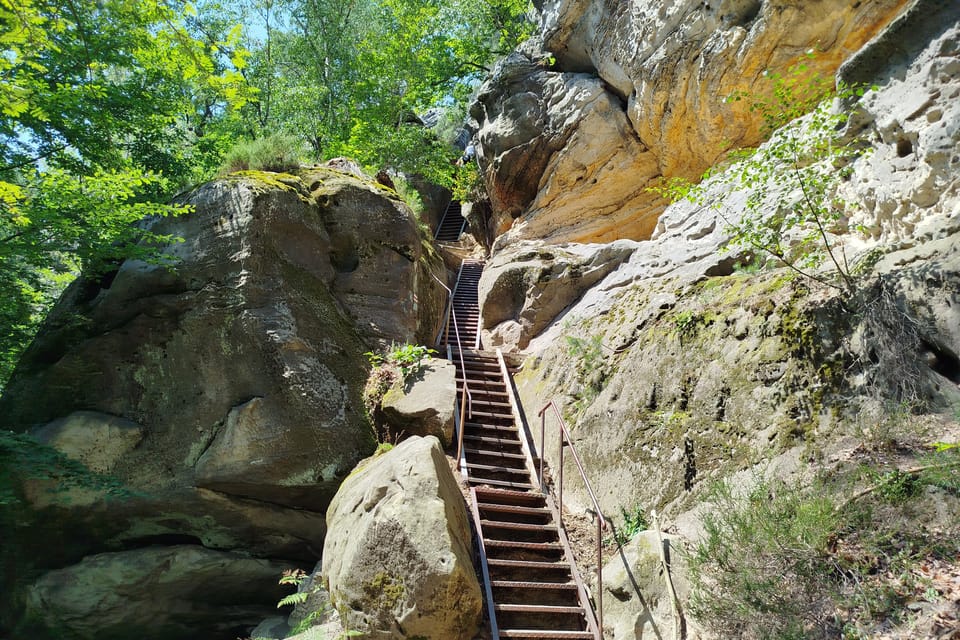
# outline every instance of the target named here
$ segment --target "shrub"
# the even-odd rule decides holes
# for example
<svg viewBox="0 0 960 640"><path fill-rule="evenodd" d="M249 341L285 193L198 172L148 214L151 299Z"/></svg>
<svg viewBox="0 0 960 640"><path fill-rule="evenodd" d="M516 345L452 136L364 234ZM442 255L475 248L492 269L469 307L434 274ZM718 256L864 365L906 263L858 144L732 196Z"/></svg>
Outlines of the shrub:
<svg viewBox="0 0 960 640"><path fill-rule="evenodd" d="M692 590L690 612L726 637L753 638L814 638L832 628L833 597L837 590L831 578L831 568L826 548L839 529L833 503L827 497L806 495L797 488L780 483L761 481L747 494L738 493L729 482L719 484L710 496L713 508L704 518L704 538L688 553Z"/></svg>
<svg viewBox="0 0 960 640"><path fill-rule="evenodd" d="M277 172L287 172L295 170L299 167L302 144L296 137L283 134L275 134L262 138L239 142L228 151L221 167L222 174L248 170L261 170Z"/></svg>
<svg viewBox="0 0 960 640"><path fill-rule="evenodd" d="M365 406L370 416L375 417L385 394L398 379L404 382L421 369L424 359L433 355L436 351L425 346L408 344L400 345L393 344L385 353L368 352L364 354L368 359L372 368L366 383L363 395Z"/></svg>

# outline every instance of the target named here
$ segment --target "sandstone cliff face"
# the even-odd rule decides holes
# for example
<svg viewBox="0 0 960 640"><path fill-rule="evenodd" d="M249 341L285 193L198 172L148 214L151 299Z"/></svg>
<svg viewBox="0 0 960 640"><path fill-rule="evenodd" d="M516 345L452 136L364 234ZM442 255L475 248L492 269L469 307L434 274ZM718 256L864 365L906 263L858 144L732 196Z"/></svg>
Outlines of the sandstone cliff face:
<svg viewBox="0 0 960 640"><path fill-rule="evenodd" d="M375 444L360 396L368 367L361 353L387 340L416 341L430 335L441 310L441 290L430 273L443 274L442 266L428 253L411 212L400 200L372 183L328 169L312 169L300 177L262 173L238 174L201 186L187 198L195 213L157 223L155 229L184 239L164 251L179 260L173 269L130 260L100 282L78 281L58 305L11 380L0 403L6 426L18 430L38 428L38 435L94 469L117 477L132 494L111 501L88 491L74 492L72 501L31 482L26 495L33 509L47 508L42 515L28 515L5 549L7 563L18 548L44 568L59 568L101 551L135 554L141 545L179 543L279 560L316 559L325 533L324 511L342 479ZM246 579L261 587L260 610L272 610L275 576L265 579L268 566L260 563ZM109 565L93 561L81 566L90 591L129 588L113 582L105 568L100 582L90 573ZM63 603L66 618L54 620L83 634L82 603ZM226 610L215 607L194 622L201 629ZM217 620L206 637L236 637ZM144 622L137 635L162 638L163 632ZM111 440L110 446L90 447L96 437Z"/></svg>
<svg viewBox="0 0 960 640"><path fill-rule="evenodd" d="M959 429L954 409L960 402L960 297L960 212L958 201L960 65L960 5L932 1L915 3L846 64L840 73L852 81L879 85L867 93L845 134L871 151L852 162L852 176L839 187L847 199L858 203L849 224L831 230L830 239L852 259L874 253L859 283L859 298L842 302L837 293L783 270L739 271L737 263L750 261L749 251L728 245L727 222L712 209L682 202L669 206L659 219L651 240L638 242L618 267L572 300L546 328L529 337L526 364L516 380L528 414L553 397L562 405L605 514L640 506L659 509L682 535L697 537L704 488L722 477L747 486L756 473L789 478L837 467L855 451L877 445L902 417L890 416L891 406L912 407L925 425L927 440L955 440ZM530 277L482 304L498 308L506 298L516 309L547 309ZM491 261L494 266L553 248L518 242L501 250ZM725 199L725 217L743 211L745 193L709 193ZM567 483L569 507L576 511L590 506L576 480ZM546 458L556 466L556 436L547 435ZM633 637L633 625L616 618L617 637ZM524 267L527 274L548 273L548 261ZM604 246L581 246L585 263Z"/></svg>
<svg viewBox="0 0 960 640"><path fill-rule="evenodd" d="M499 245L515 239L541 238L551 242L588 242L648 238L665 203L644 189L658 176L695 178L732 148L755 145L759 139L759 117L749 111L749 101L726 103L725 98L738 90L758 95L766 90L765 70L783 71L810 50L818 51L809 69L827 76L897 15L907 0L853 3L830 0L812 2L725 0L666 3L642 0L628 2L555 0L540 2L543 51L532 43L500 65L481 91L471 113L480 125L478 156L490 194L497 228L506 234Z"/></svg>

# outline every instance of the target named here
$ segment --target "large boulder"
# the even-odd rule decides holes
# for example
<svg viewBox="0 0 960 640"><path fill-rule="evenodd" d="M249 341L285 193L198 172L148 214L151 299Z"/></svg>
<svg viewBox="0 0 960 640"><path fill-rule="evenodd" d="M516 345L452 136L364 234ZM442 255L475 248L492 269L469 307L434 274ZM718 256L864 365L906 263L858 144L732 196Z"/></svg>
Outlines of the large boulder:
<svg viewBox="0 0 960 640"><path fill-rule="evenodd" d="M41 621L47 626L71 632L71 636L91 640L124 640L144 636L174 640L186 638L221 636L235 638L270 612L269 600L280 600L284 594L277 584L279 576L289 565L193 546L154 547L90 556L75 565L46 573L31 586L27 600L27 618Z"/></svg>
<svg viewBox="0 0 960 640"><path fill-rule="evenodd" d="M398 436L436 436L445 447L452 442L455 422L454 414L457 394L455 365L447 359L429 358L423 361L420 368L405 381L399 380L389 389L382 399L381 408L385 422L389 425L390 431Z"/></svg>
<svg viewBox="0 0 960 640"><path fill-rule="evenodd" d="M537 59L517 51L498 63L492 78L481 89L470 113L483 125L478 134L480 164L484 173L495 217L493 226L497 236L509 231L509 238L543 238L553 242L575 241L601 242L623 237L647 237L651 231L660 208L635 204L647 183L658 174L656 164L632 129L618 97L607 89L599 78L585 74L565 74L548 71Z"/></svg>
<svg viewBox="0 0 960 640"><path fill-rule="evenodd" d="M684 610L690 591L682 549L676 536L664 534L658 535L656 531L647 530L640 532L620 548L615 556L603 568L603 592L605 628L613 633L605 636L611 640L645 640L650 637L665 640L696 640L702 636L688 615L682 622L676 615L671 591L661 558L666 557L670 571L669 576L678 599L680 611Z"/></svg>
<svg viewBox="0 0 960 640"><path fill-rule="evenodd" d="M487 348L501 347L510 350L525 348L532 337L538 335L586 291L614 270L632 254L637 245L627 240L604 245L582 245L568 244L543 248L538 243L528 242L520 243L498 253L486 264L479 285L483 345Z"/></svg>
<svg viewBox="0 0 960 640"><path fill-rule="evenodd" d="M342 485L328 511L328 533L324 547L322 571L345 628L358 630L372 640L400 639L465 640L473 637L480 621L482 596L471 560L471 533L465 504L456 481L436 438L411 437L386 453L361 464Z"/></svg>
<svg viewBox="0 0 960 640"><path fill-rule="evenodd" d="M436 335L435 328L445 303L445 292L432 274L444 279L440 260L413 213L390 188L329 169L314 168L303 172L302 179L319 205L330 240L329 260L335 270L331 288L360 331L384 346L394 342L424 344L432 342Z"/></svg>
<svg viewBox="0 0 960 640"><path fill-rule="evenodd" d="M395 194L365 179L319 167L298 176L257 172L235 174L198 187L184 199L195 210L187 215L154 222L153 231L181 238L162 252L177 261L172 267L128 259L111 275L81 278L69 288L26 353L0 399L3 428L26 431L97 472L107 472L125 488L108 499L101 486L73 486L69 492L56 491L56 483L34 478L25 482L23 511L2 547L7 576L64 567L94 553L161 544L190 544L284 560L317 561L326 529L324 511L343 477L376 446L372 427L365 414L361 395L369 364L362 354L385 340L414 341L431 333L442 308L441 289L430 273L443 268L424 243L413 214ZM13 584L5 592L0 613L16 610ZM146 627L138 635L153 637Z"/></svg>
<svg viewBox="0 0 960 640"><path fill-rule="evenodd" d="M648 0L614 3L604 1L544 0L540 3L543 52L533 42L497 66L491 79L482 87L471 113L479 124L478 157L490 194L498 234L509 232L501 242L539 237L552 242L597 242L621 238L648 239L666 202L646 189L658 176L696 178L734 147L755 146L761 138L762 118L750 109L752 100L726 101L732 93L767 94L770 84L766 70L782 72L814 49L818 55L806 62L809 72L828 76L899 13L906 0L852 3L836 0L809 2L742 0L664 2Z"/></svg>

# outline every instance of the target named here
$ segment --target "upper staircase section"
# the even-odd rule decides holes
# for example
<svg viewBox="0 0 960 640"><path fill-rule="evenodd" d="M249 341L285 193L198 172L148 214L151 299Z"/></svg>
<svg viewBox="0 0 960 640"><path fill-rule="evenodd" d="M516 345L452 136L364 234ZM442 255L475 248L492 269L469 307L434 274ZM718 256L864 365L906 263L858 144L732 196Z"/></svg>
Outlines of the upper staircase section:
<svg viewBox="0 0 960 640"><path fill-rule="evenodd" d="M451 200L437 229L435 237L436 241L441 242L457 242L465 228L466 221L462 216L462 207L460 201Z"/></svg>
<svg viewBox="0 0 960 640"><path fill-rule="evenodd" d="M438 341L439 346L466 349L480 349L478 287L483 267L483 262L466 260L462 264L449 306L446 326Z"/></svg>

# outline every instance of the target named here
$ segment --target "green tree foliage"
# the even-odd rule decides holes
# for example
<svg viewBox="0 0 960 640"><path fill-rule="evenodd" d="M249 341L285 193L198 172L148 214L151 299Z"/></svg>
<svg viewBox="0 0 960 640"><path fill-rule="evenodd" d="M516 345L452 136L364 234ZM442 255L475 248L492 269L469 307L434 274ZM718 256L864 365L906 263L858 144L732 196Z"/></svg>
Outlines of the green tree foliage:
<svg viewBox="0 0 960 640"><path fill-rule="evenodd" d="M356 159L366 166L416 172L442 184L452 185L454 150L438 131L424 126L419 117L432 109L455 111L469 95L496 55L503 54L529 35L533 27L527 18L528 1L500 0L479 3L462 0L254 0L247 8L247 22L260 28L250 30L252 56L244 72L249 82L259 90L259 99L245 108L245 130L255 138L280 131L302 137L311 149L315 161L342 155Z"/></svg>
<svg viewBox="0 0 960 640"><path fill-rule="evenodd" d="M172 215L185 209L166 204L173 189L202 177L219 162L220 150L203 140L205 128L252 97L240 72L246 54L237 46L241 30L196 35L179 16L196 14L191 6L175 0L0 0L0 217L0 385L7 377L17 357L54 297L80 268L98 272L124 257L146 255L133 241L152 236L134 224L146 217Z"/></svg>
<svg viewBox="0 0 960 640"><path fill-rule="evenodd" d="M304 146L315 160L347 155L367 166L419 173L438 183L452 185L456 152L437 131L455 132L455 126L425 127L420 117L433 108L463 114L457 103L468 96L491 61L530 33L527 0L495 0L479 3L460 0L157 0L0 0L0 295L0 384L7 378L18 355L59 290L82 268L95 276L131 254L144 257L135 240L152 239L141 219L182 213L185 208L168 205L172 192L214 175L228 150L247 141L297 140L270 154L294 162ZM240 148L233 155L265 150L262 144Z"/></svg>

